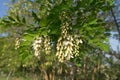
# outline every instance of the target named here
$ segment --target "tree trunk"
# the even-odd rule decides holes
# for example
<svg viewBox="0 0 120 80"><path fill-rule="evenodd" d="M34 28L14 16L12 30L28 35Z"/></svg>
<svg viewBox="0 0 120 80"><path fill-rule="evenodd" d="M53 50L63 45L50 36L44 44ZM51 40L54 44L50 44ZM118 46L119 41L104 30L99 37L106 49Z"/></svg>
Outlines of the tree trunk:
<svg viewBox="0 0 120 80"><path fill-rule="evenodd" d="M91 80L95 80L95 76L97 69L96 67L93 69L92 78Z"/></svg>
<svg viewBox="0 0 120 80"><path fill-rule="evenodd" d="M44 79L45 80L49 80L48 77L47 73L43 68L41 71L43 75Z"/></svg>
<svg viewBox="0 0 120 80"><path fill-rule="evenodd" d="M87 66L86 55L84 58L84 80L87 80L87 73L88 75L87 70Z"/></svg>
<svg viewBox="0 0 120 80"><path fill-rule="evenodd" d="M49 73L49 80L55 80L54 77L55 79L55 75L53 69L52 72Z"/></svg>

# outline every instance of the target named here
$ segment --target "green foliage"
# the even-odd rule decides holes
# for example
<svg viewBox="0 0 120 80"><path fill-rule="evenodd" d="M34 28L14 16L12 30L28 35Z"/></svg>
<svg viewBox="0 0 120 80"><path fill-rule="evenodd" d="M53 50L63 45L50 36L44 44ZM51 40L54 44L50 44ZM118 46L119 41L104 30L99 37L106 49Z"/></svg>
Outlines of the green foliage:
<svg viewBox="0 0 120 80"><path fill-rule="evenodd" d="M5 27L5 30L13 36L14 36L12 45L12 48L16 47L15 44L15 40L17 37L20 41L20 43L21 44L17 45L18 49L8 49L10 50L12 54L8 54L12 56L15 55L12 53L16 53L17 55L16 57L12 58L13 61L9 63L13 66L12 62L16 61L20 62L16 64L13 64L18 66L14 68L17 70L21 67L24 68L22 69L26 68L32 72L35 72L36 69L41 71L41 74L44 70L50 74L49 69L51 70L59 69L59 67L57 67L56 63L60 64L57 56L56 55L57 50L57 46L60 36L64 37L66 36L62 34L64 30L62 30L65 23L69 24L68 25L66 31L67 29L67 35L73 35L71 36L77 35L81 37L77 39L82 41L82 42L77 45L78 47L77 49L79 52L77 56L73 55L74 57L67 61L73 63L78 67L76 68L84 68L85 61L84 59L87 55L87 58L90 63L90 65L86 62L89 67L93 67L89 70L93 70L100 58L99 56L92 54L94 53L98 53L99 51L106 52L109 50L107 37L105 33L107 29L104 27L106 23L105 24L104 20L99 17L100 16L99 12L104 11L106 11L105 12L109 10L108 5L106 5L106 1L102 0L74 0L76 1L70 0L28 0L30 1L24 0L18 0L18 1L12 4L7 16L1 19L0 24L3 27ZM42 50L40 54L39 53L40 58L35 57L35 51L33 45L34 41L41 36L43 40L42 46ZM46 47L47 43L44 42L47 37L46 36L50 37L50 41L49 42L51 49L50 54L46 54ZM4 50L8 48L3 49L4 47L0 50L3 50L6 55L7 51ZM63 43L66 38L62 39ZM73 41L77 40L74 38L73 37ZM9 29L15 29L10 31L9 30ZM5 46L7 44L1 44ZM67 63L68 68L70 68L68 64ZM66 74L67 72L67 68L65 68L66 70ZM85 74L84 70L82 74ZM10 36L9 34L6 38ZM91 76L90 72L88 74ZM66 61L62 63L66 63ZM3 65L5 64L0 63Z"/></svg>

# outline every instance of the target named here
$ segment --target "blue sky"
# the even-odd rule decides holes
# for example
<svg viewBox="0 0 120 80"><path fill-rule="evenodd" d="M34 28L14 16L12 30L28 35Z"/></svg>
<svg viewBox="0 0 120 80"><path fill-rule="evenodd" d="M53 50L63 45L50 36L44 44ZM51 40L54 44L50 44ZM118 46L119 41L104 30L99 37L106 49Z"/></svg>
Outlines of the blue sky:
<svg viewBox="0 0 120 80"><path fill-rule="evenodd" d="M4 3L11 1L9 0L0 0L0 17L2 17L6 15L7 15L7 13L8 7L4 5L6 4Z"/></svg>

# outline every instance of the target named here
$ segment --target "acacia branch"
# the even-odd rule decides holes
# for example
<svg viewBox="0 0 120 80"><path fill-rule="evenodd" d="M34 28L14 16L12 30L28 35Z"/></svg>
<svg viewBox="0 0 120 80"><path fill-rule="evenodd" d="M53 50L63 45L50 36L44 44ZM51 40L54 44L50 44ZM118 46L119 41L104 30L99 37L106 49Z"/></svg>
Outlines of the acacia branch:
<svg viewBox="0 0 120 80"><path fill-rule="evenodd" d="M117 21L116 17L112 8L110 8L114 21L119 35L119 39L120 37L120 28L118 27L120 27Z"/></svg>

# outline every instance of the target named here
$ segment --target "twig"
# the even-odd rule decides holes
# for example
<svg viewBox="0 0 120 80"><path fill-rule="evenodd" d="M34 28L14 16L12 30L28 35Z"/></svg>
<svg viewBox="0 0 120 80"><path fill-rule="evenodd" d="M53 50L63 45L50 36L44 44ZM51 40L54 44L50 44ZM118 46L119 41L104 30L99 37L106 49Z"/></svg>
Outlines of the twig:
<svg viewBox="0 0 120 80"><path fill-rule="evenodd" d="M116 25L117 30L119 35L119 41L120 39L120 27L117 21L116 17L112 8L110 8L112 15L114 19L114 21Z"/></svg>
<svg viewBox="0 0 120 80"><path fill-rule="evenodd" d="M10 71L7 77L7 80L8 80L12 73L12 71Z"/></svg>

